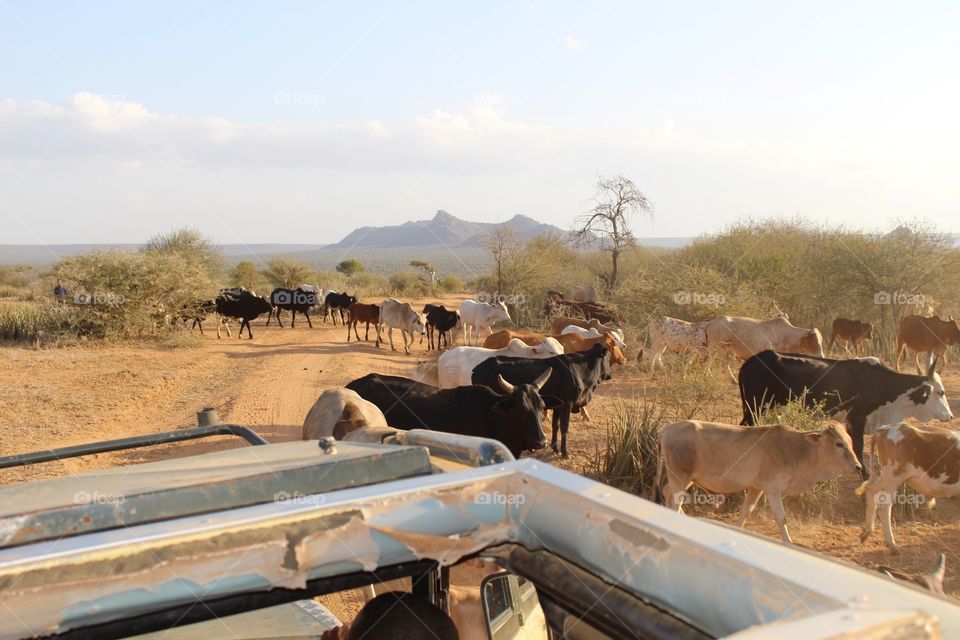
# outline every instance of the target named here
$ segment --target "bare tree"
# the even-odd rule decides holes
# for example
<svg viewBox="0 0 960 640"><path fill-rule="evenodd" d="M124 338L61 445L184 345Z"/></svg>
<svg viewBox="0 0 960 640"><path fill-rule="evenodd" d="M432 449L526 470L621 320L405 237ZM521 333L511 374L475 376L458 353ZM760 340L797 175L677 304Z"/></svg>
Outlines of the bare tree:
<svg viewBox="0 0 960 640"><path fill-rule="evenodd" d="M597 184L597 191L592 209L576 218L574 225L574 239L578 242L584 244L599 242L602 249L611 253L612 267L606 279L608 287L615 289L619 279L619 259L624 249L635 245L636 241L630 226L631 220L638 212L652 217L653 205L631 180L621 175L610 177L599 177Z"/></svg>
<svg viewBox="0 0 960 640"><path fill-rule="evenodd" d="M505 292L510 284L505 281L508 268L513 261L517 253L521 251L523 246L518 233L514 230L504 226L500 226L481 239L481 246L491 255L496 269L497 289L497 294Z"/></svg>

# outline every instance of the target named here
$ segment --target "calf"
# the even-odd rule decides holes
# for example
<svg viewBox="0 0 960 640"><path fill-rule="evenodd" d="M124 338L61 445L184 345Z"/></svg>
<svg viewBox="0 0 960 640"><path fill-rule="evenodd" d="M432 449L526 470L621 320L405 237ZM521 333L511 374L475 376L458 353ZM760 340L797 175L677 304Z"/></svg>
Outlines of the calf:
<svg viewBox="0 0 960 640"><path fill-rule="evenodd" d="M705 355L707 350L706 322L690 322L666 316L657 316L650 319L647 326L647 335L650 345L648 349L641 350L638 359L649 358L649 371L652 373L657 363L663 366L663 353L668 350L677 353L687 353L701 355Z"/></svg>
<svg viewBox="0 0 960 640"><path fill-rule="evenodd" d="M839 340L843 343L844 350L849 353L851 344L854 349L854 353L859 354L864 341L867 339L873 339L872 324L853 319L848 319L839 317L833 320L831 331L831 335L827 350L831 351L835 343Z"/></svg>
<svg viewBox="0 0 960 640"><path fill-rule="evenodd" d="M484 386L474 385L449 389L440 389L404 378L375 374L371 374L348 383L347 387L379 407L391 427L406 429L420 428L498 440L506 446L516 458L524 451L543 448L545 441L542 426L544 402L538 393L551 375L542 371L540 376L527 384L512 385L501 379L497 384L505 395L501 395Z"/></svg>
<svg viewBox="0 0 960 640"><path fill-rule="evenodd" d="M862 460L864 434L873 432L876 427L913 417L919 420L949 420L952 416L941 379L932 366L927 376L900 374L885 367L875 358L839 360L792 354L781 354L768 350L751 357L741 367L738 381L744 415L741 425L753 425L758 415L772 406L785 405L792 399L801 399L809 408L819 403L830 414L845 421L858 457Z"/></svg>
<svg viewBox="0 0 960 640"><path fill-rule="evenodd" d="M901 359L908 346L915 351L915 359L918 373L922 371L919 361L919 355L923 352L928 352L928 367L935 356L942 359L942 365L946 362L946 347L960 343L960 328L953 318L945 321L936 316L930 318L917 315L911 315L902 319L898 330L896 368L899 372Z"/></svg>
<svg viewBox="0 0 960 640"><path fill-rule="evenodd" d="M360 340L357 329L357 325L362 322L366 323L365 336L364 340L369 340L369 332L370 324L373 324L377 333L377 346L379 346L380 340L380 306L376 304L369 304L354 302L348 308L347 337L347 342L350 342L350 329L352 327L358 343Z"/></svg>
<svg viewBox="0 0 960 640"><path fill-rule="evenodd" d="M441 339L444 344L444 348L449 348L449 335L460 321L460 312L456 310L448 310L442 305L428 304L424 306L423 313L426 319L426 327L428 343L428 350L434 350L434 335L437 334L436 347L439 351Z"/></svg>
<svg viewBox="0 0 960 640"><path fill-rule="evenodd" d="M542 359L535 359L500 356L487 359L474 369L472 377L473 383L495 388L501 378L513 384L530 383L548 370L552 370L552 374L541 392L546 407L552 410L552 450L568 458L567 435L571 413L582 411L588 404L601 381L611 379L609 350L602 344L596 344L588 352L568 354ZM562 433L559 451L557 446L558 432Z"/></svg>
<svg viewBox="0 0 960 640"><path fill-rule="evenodd" d="M302 430L302 440L308 440L331 436L339 440L351 432L362 427L388 427L386 419L378 407L362 398L354 391L343 388L332 388L324 391L310 409L305 419Z"/></svg>
<svg viewBox="0 0 960 640"><path fill-rule="evenodd" d="M929 499L926 506L933 508L936 497L951 497L960 495L960 432L932 426L901 423L879 427L874 434L872 446L879 461L880 473L858 487L857 493L866 495L866 515L861 540L865 541L873 531L878 504L880 508L880 518L887 545L892 550L897 550L892 528L891 515L897 489L904 483Z"/></svg>
<svg viewBox="0 0 960 640"><path fill-rule="evenodd" d="M323 313L324 323L329 313L335 327L337 315L339 315L342 323L344 322L350 305L358 301L357 297L343 293L339 293L330 291L324 296Z"/></svg>
<svg viewBox="0 0 960 640"><path fill-rule="evenodd" d="M317 293L313 288L307 289L302 286L295 289L291 289L280 287L275 288L271 293L270 300L276 315L277 322L282 328L281 310L291 310L291 328L295 328L296 313L300 313L306 317L309 327L312 328L312 324L309 311L319 303ZM269 325L272 314L267 319L267 327Z"/></svg>
<svg viewBox="0 0 960 640"><path fill-rule="evenodd" d="M231 290L223 289L215 300L216 311L220 316L228 318L237 318L241 320L238 337L242 339L242 332L245 325L250 339L252 339L251 321L263 314L272 312L272 306L268 300L258 295L253 292L240 288ZM218 327L218 338L221 337L219 325Z"/></svg>
<svg viewBox="0 0 960 640"><path fill-rule="evenodd" d="M535 346L529 346L519 340L511 340L507 347L497 350L480 347L464 346L456 347L447 351L440 356L437 362L439 383L441 388L450 388L461 386L470 385L473 372L476 366L490 358L501 355L514 356L524 358L542 358L554 356L564 353L562 346L555 340L548 338L542 343Z"/></svg>
<svg viewBox="0 0 960 640"><path fill-rule="evenodd" d="M511 319L508 311L503 301L493 304L471 300L464 300L459 309L463 326L464 340L464 345L471 345L469 337L471 328L475 335L474 344L479 346L480 331L484 329L488 331L488 335L492 333L491 327L497 322Z"/></svg>
<svg viewBox="0 0 960 640"><path fill-rule="evenodd" d="M662 430L659 439L660 458L654 485L659 494L662 470L666 469L665 505L680 512L687 496L687 490L693 483L712 493L727 494L746 490L738 526L743 527L762 494L766 494L784 541L793 543L786 525L782 497L807 490L817 483L845 473L862 470L849 436L843 426L832 423L820 432L800 432L784 425L764 426L748 428L723 424L688 420L669 425Z"/></svg>
<svg viewBox="0 0 960 640"><path fill-rule="evenodd" d="M409 347L413 343L415 334L423 335L425 331L423 318L415 311L409 303L402 303L395 299L389 298L382 303L380 313L380 324L377 329L378 336L376 344L379 348L380 340L380 328L386 324L388 330L388 334L391 350L396 351L392 337L394 328L400 329L406 356L410 354ZM408 343L407 337L409 333L410 339Z"/></svg>

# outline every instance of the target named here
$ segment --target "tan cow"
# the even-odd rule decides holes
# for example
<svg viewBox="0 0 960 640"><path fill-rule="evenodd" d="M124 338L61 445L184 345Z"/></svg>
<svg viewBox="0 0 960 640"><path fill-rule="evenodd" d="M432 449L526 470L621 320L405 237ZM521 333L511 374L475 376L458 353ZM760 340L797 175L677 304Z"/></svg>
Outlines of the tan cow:
<svg viewBox="0 0 960 640"><path fill-rule="evenodd" d="M711 354L725 352L745 361L756 354L768 349L783 353L793 353L823 357L823 339L819 330L795 327L784 316L763 321L751 318L724 316L710 321L706 328L707 348Z"/></svg>
<svg viewBox="0 0 960 640"><path fill-rule="evenodd" d="M865 541L873 531L878 507L886 543L891 550L897 550L891 523L892 506L897 500L896 491L904 482L922 496L928 508L933 508L936 497L951 497L960 495L960 432L934 426L902 424L880 426L874 433L872 446L881 471L857 488L857 493L866 495L866 511L861 540Z"/></svg>
<svg viewBox="0 0 960 640"><path fill-rule="evenodd" d="M388 426L385 417L378 407L351 390L343 388L332 388L324 391L311 408L305 419L302 430L302 440L310 440L331 436L339 440L351 431L366 426Z"/></svg>
<svg viewBox="0 0 960 640"><path fill-rule="evenodd" d="M842 425L833 422L820 432L800 432L784 425L746 427L689 420L672 424L664 428L660 436L660 457L655 484L659 491L662 470L666 469L665 505L682 513L682 504L690 499L687 489L694 484L711 493L726 494L747 490L738 526L743 527L762 494L766 494L776 521L786 542L792 542L786 525L783 496L805 491L817 483L861 468L854 453L851 439Z"/></svg>

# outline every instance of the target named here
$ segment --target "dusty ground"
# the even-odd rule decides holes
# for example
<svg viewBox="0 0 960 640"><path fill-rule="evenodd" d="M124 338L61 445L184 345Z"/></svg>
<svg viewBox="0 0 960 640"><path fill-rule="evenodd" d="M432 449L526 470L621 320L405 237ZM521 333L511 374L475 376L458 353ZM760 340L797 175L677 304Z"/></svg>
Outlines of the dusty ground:
<svg viewBox="0 0 960 640"><path fill-rule="evenodd" d="M264 327L262 319L254 324L255 340L218 339L208 331L201 347L189 349L161 349L140 344L39 349L0 344L0 455L159 431L195 424L195 412L205 406L217 407L224 421L248 425L272 441L299 439L302 420L321 390L373 372L404 375L426 356L425 346L415 345L410 356L368 343L345 342L346 328L315 322L314 328ZM842 480L838 498L811 504L788 503L788 516L792 535L799 544L866 566L884 564L914 572L927 570L941 551L947 553L947 593L960 598L960 509L954 500L940 500L935 510L919 509L898 519L897 536L903 551L899 556L887 553L878 532L865 545L858 542L862 516L861 500L852 493L856 478ZM605 445L607 427L619 398L632 399L655 390L655 381L632 365L615 368L615 380L603 385L590 410L592 423L573 418L569 442L571 457L564 461L543 450L536 457L581 474ZM231 439L221 439L103 455L0 471L0 485L241 445ZM777 529L765 507L760 507L747 528L777 538ZM732 383L715 416L701 417L730 420L736 414L738 399ZM948 397L954 398L954 413L960 409L960 370L952 365L945 376ZM698 508L697 515L732 522L737 499L718 509ZM359 597L344 594L333 607L346 615L360 606Z"/></svg>

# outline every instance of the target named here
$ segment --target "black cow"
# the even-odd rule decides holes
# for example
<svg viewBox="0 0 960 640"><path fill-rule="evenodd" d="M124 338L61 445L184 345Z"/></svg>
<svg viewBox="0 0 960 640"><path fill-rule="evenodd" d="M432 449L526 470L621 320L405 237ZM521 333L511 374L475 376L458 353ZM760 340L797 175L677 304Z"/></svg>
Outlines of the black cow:
<svg viewBox="0 0 960 640"><path fill-rule="evenodd" d="M738 381L743 411L742 425L753 425L760 414L771 407L786 404L791 398L801 398L808 407L821 402L827 414L843 415L858 458L862 463L864 431L872 433L877 426L898 423L908 418L949 420L952 416L941 379L933 367L926 376L898 373L884 366L875 358L862 358L841 360L796 354L782 354L766 349L746 360L740 369ZM861 472L867 477L866 466Z"/></svg>
<svg viewBox="0 0 960 640"><path fill-rule="evenodd" d="M547 380L548 373L528 384L511 385L504 382L502 388L506 395L499 395L486 386L473 385L447 389L441 389L402 377L374 374L352 381L345 386L379 407L391 426L405 429L422 428L450 433L496 439L505 445L516 458L524 451L543 448L546 442L542 426L544 403L538 392Z"/></svg>
<svg viewBox="0 0 960 640"><path fill-rule="evenodd" d="M498 385L497 381L500 376L511 384L524 384L536 379L546 370L552 370L552 374L541 392L546 408L552 409L552 432L551 447L555 453L559 452L564 457L568 457L567 438L571 413L578 413L586 407L600 382L611 379L609 350L602 344L597 344L585 352L571 353L542 359L502 356L490 357L475 368L471 378L473 383L496 389ZM559 451L557 446L558 430L562 436Z"/></svg>
<svg viewBox="0 0 960 640"><path fill-rule="evenodd" d="M298 312L306 317L309 327L312 328L312 323L310 317L310 310L319 303L318 296L314 291L301 288L291 289L279 287L271 291L270 301L273 306L278 324L282 327L281 310L288 310L292 312L291 323L291 328L295 328L295 317ZM266 322L268 327L270 323L271 314Z"/></svg>
<svg viewBox="0 0 960 640"><path fill-rule="evenodd" d="M239 337L242 337L242 329L246 326L249 338L252 339L252 333L250 321L265 313L272 313L272 306L268 300L252 292L242 288L221 290L215 301L217 313L221 316L229 318L237 318L241 320ZM218 339L220 336L220 329L218 325Z"/></svg>
<svg viewBox="0 0 960 640"><path fill-rule="evenodd" d="M460 320L460 313L456 310L448 310L442 305L426 304L423 309L423 313L426 318L426 330L428 341L428 350L434 349L434 333L437 332L436 348L440 350L440 341L443 340L444 348L449 348L449 338L448 333L456 327Z"/></svg>
<svg viewBox="0 0 960 640"><path fill-rule="evenodd" d="M323 319L325 323L328 313L333 321L335 327L337 323L336 318L339 313L342 325L346 323L345 319L350 305L358 301L357 297L346 294L346 292L342 293L330 292L324 300L323 309Z"/></svg>

